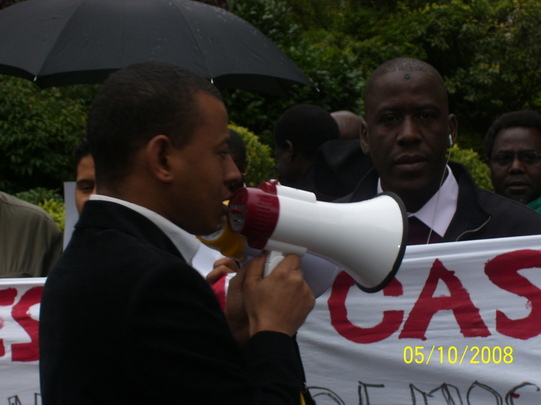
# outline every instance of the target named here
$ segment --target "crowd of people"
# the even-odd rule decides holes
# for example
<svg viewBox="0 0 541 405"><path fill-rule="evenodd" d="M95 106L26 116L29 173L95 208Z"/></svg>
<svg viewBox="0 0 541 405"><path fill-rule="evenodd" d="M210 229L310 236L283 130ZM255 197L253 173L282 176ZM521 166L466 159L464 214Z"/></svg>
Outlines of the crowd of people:
<svg viewBox="0 0 541 405"><path fill-rule="evenodd" d="M308 404L314 401L306 390L305 376L295 335L314 305L315 297L304 280L299 256L289 254L268 277L262 278L265 252L240 266L225 257L215 261L214 272L237 273L230 281L224 311L194 260L202 246L194 236L214 233L227 213L224 203L243 183L248 163L241 137L228 129L228 115L220 92L208 81L177 66L154 62L133 65L111 75L96 95L89 113L87 134L75 151L77 208L80 218L69 244L60 257L61 234L44 212L0 192L0 226L10 228L15 245L2 244L2 277L47 276L40 312L40 367L43 404L150 403ZM344 110L331 112L312 104L293 105L278 118L274 129L277 168L281 184L312 192L321 200L343 203L368 200L383 192L393 192L403 201L409 221L407 243L412 245L540 234L541 226L541 115L532 111L514 111L500 116L486 132L485 149L495 193L479 188L464 165L453 162L451 148L458 141L459 119L450 111L446 87L438 70L422 60L401 56L384 62L369 76L364 97L364 117Z"/></svg>

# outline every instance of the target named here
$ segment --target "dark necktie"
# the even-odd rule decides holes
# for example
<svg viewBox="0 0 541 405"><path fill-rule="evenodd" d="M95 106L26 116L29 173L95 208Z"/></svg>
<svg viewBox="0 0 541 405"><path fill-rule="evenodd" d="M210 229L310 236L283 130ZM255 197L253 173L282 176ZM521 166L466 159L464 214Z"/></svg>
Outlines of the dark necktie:
<svg viewBox="0 0 541 405"><path fill-rule="evenodd" d="M433 230L431 235L430 232L430 228L415 216L408 217L408 225L409 231L408 236L408 240L407 244L410 245L424 244L428 243L428 239L430 234L430 243L437 243L442 241L442 238L436 233Z"/></svg>

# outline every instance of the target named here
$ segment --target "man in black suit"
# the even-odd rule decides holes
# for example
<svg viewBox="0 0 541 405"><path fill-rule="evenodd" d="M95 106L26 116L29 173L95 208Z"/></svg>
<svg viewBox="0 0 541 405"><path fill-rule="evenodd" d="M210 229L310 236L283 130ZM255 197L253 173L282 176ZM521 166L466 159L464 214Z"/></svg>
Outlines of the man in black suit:
<svg viewBox="0 0 541 405"><path fill-rule="evenodd" d="M436 69L428 63L414 58L400 57L385 62L376 69L369 78L365 92L365 112L366 124L361 133L361 145L364 153L369 155L374 167L362 178L354 191L339 201L344 202L362 201L373 197L383 191L396 193L402 200L410 217L408 244L421 244L540 234L541 217L533 211L518 203L478 187L465 167L455 162L451 162L449 149L456 141L458 133L458 122L456 116L450 113L447 91L443 79Z"/></svg>
<svg viewBox="0 0 541 405"><path fill-rule="evenodd" d="M209 285L189 264L197 247L178 228L193 234L208 234L216 230L226 210L222 202L230 197L229 187L241 178L229 153L228 138L228 116L219 92L207 80L173 65L158 63L145 63L132 66L112 74L99 91L90 109L87 134L95 162L97 191L86 203L69 245L46 282L41 305L40 324L40 367L43 404L299 404L303 387L302 368L293 336L313 306L315 298L303 279L298 256L290 255L266 278L261 277L265 257L259 256L242 268L230 282L225 317Z"/></svg>

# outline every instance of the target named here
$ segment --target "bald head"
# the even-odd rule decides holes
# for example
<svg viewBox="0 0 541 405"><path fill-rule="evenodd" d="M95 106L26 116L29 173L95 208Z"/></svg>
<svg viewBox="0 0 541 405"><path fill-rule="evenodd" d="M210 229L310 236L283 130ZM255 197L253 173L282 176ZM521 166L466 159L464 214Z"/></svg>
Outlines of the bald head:
<svg viewBox="0 0 541 405"><path fill-rule="evenodd" d="M447 93L444 81L439 72L431 65L421 60L408 57L398 57L385 62L376 68L368 80L365 92L365 105L367 105L373 93L374 85L378 78L388 73L395 72L404 72L406 77L408 73L415 72L424 72L433 76L436 80L438 85L444 93L447 101Z"/></svg>
<svg viewBox="0 0 541 405"><path fill-rule="evenodd" d="M330 113L337 123L339 128L340 138L346 140L355 139L359 139L360 134L361 130L365 124L364 119L360 116L350 111L344 110L341 110Z"/></svg>

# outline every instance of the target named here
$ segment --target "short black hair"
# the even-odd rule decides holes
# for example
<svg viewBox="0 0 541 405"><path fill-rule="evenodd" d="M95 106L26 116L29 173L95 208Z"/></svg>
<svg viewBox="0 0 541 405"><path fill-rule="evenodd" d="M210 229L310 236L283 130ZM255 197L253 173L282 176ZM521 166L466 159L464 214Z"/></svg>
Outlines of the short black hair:
<svg viewBox="0 0 541 405"><path fill-rule="evenodd" d="M538 113L532 110L518 110L516 111L509 112L502 115L492 123L487 132L484 139L484 150L486 158L489 160L491 159L495 138L502 129L517 127L530 128L535 128L541 132L541 114Z"/></svg>
<svg viewBox="0 0 541 405"><path fill-rule="evenodd" d="M281 115L275 124L274 131L275 143L278 148L286 149L286 141L290 141L297 152L309 159L314 159L319 146L326 141L339 138L339 128L336 121L329 112L320 106L309 104L300 104L289 108Z"/></svg>
<svg viewBox="0 0 541 405"><path fill-rule="evenodd" d="M87 126L87 136L95 163L97 182L111 188L122 181L131 168L134 152L155 136L161 134L168 136L176 147L181 147L189 142L194 131L200 124L200 116L195 96L199 92L207 92L222 101L222 96L216 87L206 79L192 72L172 64L157 62L146 62L132 65L111 74L101 87L93 101L89 112Z"/></svg>
<svg viewBox="0 0 541 405"><path fill-rule="evenodd" d="M76 171L77 167L82 159L87 156L91 155L90 145L87 138L83 137L76 146L73 151L74 165Z"/></svg>

